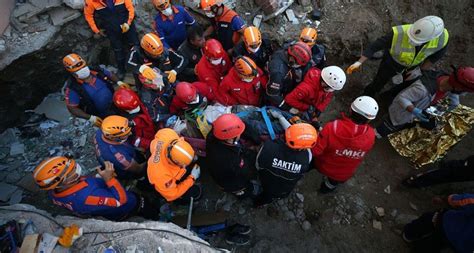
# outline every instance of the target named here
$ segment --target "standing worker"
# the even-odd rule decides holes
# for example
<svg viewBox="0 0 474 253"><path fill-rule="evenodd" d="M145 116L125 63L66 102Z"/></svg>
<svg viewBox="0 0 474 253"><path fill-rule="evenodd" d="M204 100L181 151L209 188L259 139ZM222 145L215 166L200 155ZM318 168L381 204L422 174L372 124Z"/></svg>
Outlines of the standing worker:
<svg viewBox="0 0 474 253"><path fill-rule="evenodd" d="M297 182L302 178L304 173L308 172L311 168L310 164L312 159L312 154L310 149L315 146L319 135L316 130L312 125L305 123L299 123L292 125L278 112L272 110L271 115L279 120L282 127L286 128L285 133L285 140L278 139L265 141L257 156L256 167L259 173L259 178L262 184L263 192L256 198L255 205L259 206L270 203L274 200L287 197L295 187Z"/></svg>
<svg viewBox="0 0 474 253"><path fill-rule="evenodd" d="M172 5L169 0L152 0L154 6L159 12L154 19L154 27L161 40L166 48L171 48L176 51L178 48L185 40L187 36L187 27L195 24L196 23L195 19L191 16L183 6L177 5Z"/></svg>
<svg viewBox="0 0 474 253"><path fill-rule="evenodd" d="M375 141L375 131L368 123L376 117L378 110L378 104L373 98L366 96L362 96L355 99L351 105L351 110L349 116L342 114L342 118L333 121L326 124L320 133L319 139L316 145L312 150L314 158L314 164L317 170L324 175L319 191L322 193L328 193L334 191L338 185L345 182L351 178L367 153L372 149Z"/></svg>
<svg viewBox="0 0 474 253"><path fill-rule="evenodd" d="M194 183L200 177L200 168L196 163L191 170L189 166L194 160L194 151L190 144L183 139L179 137L175 131L169 128L165 128L160 130L156 133L155 137L150 146L151 157L149 158L147 172L149 181L155 188L157 192L169 202L180 199L178 202L189 203L190 198L198 199L201 195L201 188Z"/></svg>
<svg viewBox="0 0 474 253"><path fill-rule="evenodd" d="M205 32L205 36L208 37L214 32L216 33L216 38L221 42L223 46L226 51L230 51L240 40L244 30L246 26L244 20L234 11L230 9L223 4L223 0L201 0L200 7L211 20L211 26L207 28Z"/></svg>
<svg viewBox="0 0 474 253"><path fill-rule="evenodd" d="M325 53L325 48L322 44L317 44L316 41L318 36L317 31L315 28L309 27L305 27L301 32L300 34L299 41L306 43L311 49L312 53L312 57L313 65L322 70L325 65L326 58Z"/></svg>
<svg viewBox="0 0 474 253"><path fill-rule="evenodd" d="M126 59L127 51L123 46L123 40L126 39L128 44L132 46L138 46L139 44L138 36L135 28L134 21L135 14L132 0L85 0L84 11L84 15L90 27L95 34L102 36L106 36L110 41L116 59L118 70L117 76L121 81L124 77L126 72Z"/></svg>
<svg viewBox="0 0 474 253"><path fill-rule="evenodd" d="M229 57L222 46L220 42L214 39L207 40L203 49L203 53L204 55L196 66L195 70L199 81L206 83L211 87L213 91L215 96L217 96L219 87L222 80L226 75L232 67L232 64Z"/></svg>
<svg viewBox="0 0 474 253"><path fill-rule="evenodd" d="M373 82L364 89L364 95L373 96L380 92L391 77L393 82L396 85L403 83L403 75L410 80L418 71L416 70L419 65L422 70L427 70L446 53L449 36L448 32L444 27L444 23L442 19L436 16L427 16L418 20L413 24L409 24L392 27L392 31L388 34L378 39L365 50L359 60L354 63L346 70L347 74L351 74L355 71L360 69L361 65L368 59L372 57L374 53L383 50L384 52L383 58Z"/></svg>
<svg viewBox="0 0 474 253"><path fill-rule="evenodd" d="M243 40L236 45L233 50L232 54L234 61L240 56L246 56L252 59L257 65L257 66L263 70L265 69L268 61L273 52L272 44L270 40L264 37L262 39L262 35L258 28L254 26L250 26L245 28L243 34Z"/></svg>

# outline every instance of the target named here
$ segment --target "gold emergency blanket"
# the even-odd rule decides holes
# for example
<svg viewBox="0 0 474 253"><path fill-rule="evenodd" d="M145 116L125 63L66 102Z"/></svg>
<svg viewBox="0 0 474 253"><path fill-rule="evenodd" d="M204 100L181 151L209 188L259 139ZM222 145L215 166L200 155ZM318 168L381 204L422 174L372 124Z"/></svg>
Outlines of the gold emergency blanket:
<svg viewBox="0 0 474 253"><path fill-rule="evenodd" d="M432 163L444 156L450 148L458 142L470 131L472 126L474 123L474 109L462 105L460 105L452 111L441 116L442 127L433 129L432 131L423 128L418 125L415 127L403 130L390 135L388 137L391 144L400 155L407 157L414 163L417 168L427 164Z"/></svg>

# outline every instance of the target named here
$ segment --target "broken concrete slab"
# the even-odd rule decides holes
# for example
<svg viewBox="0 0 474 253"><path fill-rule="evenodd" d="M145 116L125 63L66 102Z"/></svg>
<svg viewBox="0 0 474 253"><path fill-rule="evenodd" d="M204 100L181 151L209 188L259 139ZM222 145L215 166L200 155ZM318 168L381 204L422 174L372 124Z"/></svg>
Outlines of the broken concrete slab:
<svg viewBox="0 0 474 253"><path fill-rule="evenodd" d="M7 202L13 194L18 188L18 187L13 185L1 182L0 183L0 201L5 202Z"/></svg>
<svg viewBox="0 0 474 253"><path fill-rule="evenodd" d="M11 205L17 204L20 203L23 198L23 190L19 189L17 189L11 196L9 202L7 202Z"/></svg>
<svg viewBox="0 0 474 253"><path fill-rule="evenodd" d="M84 6L84 2L86 1L82 0L63 0L63 3L70 7L70 8L78 10L82 10Z"/></svg>
<svg viewBox="0 0 474 253"><path fill-rule="evenodd" d="M35 193L39 192L41 191L34 179L32 173L27 173L16 185L30 192Z"/></svg>
<svg viewBox="0 0 474 253"><path fill-rule="evenodd" d="M294 25L298 25L299 23L299 21L295 15L294 11L291 9L287 9L285 12L287 18L289 22L290 22Z"/></svg>
<svg viewBox="0 0 474 253"><path fill-rule="evenodd" d="M30 3L39 8L43 10L45 10L47 9L61 6L62 2L61 0L29 0Z"/></svg>
<svg viewBox="0 0 474 253"><path fill-rule="evenodd" d="M37 106L34 110L35 113L40 114L45 114L47 118L60 122L65 122L69 120L70 114L67 109L65 102L61 100L61 96L58 94L53 94L44 98L41 104Z"/></svg>
<svg viewBox="0 0 474 253"><path fill-rule="evenodd" d="M58 26L60 26L81 16L81 12L65 7L59 7L61 8L56 8L50 11L49 12L53 25Z"/></svg>
<svg viewBox="0 0 474 253"><path fill-rule="evenodd" d="M0 34L4 34L4 33L9 26L9 22L11 13L15 5L15 0L0 0L0 7L1 5L0 12Z"/></svg>
<svg viewBox="0 0 474 253"><path fill-rule="evenodd" d="M10 156L13 156L20 155L24 154L25 150L25 145L19 142L15 142L10 145Z"/></svg>

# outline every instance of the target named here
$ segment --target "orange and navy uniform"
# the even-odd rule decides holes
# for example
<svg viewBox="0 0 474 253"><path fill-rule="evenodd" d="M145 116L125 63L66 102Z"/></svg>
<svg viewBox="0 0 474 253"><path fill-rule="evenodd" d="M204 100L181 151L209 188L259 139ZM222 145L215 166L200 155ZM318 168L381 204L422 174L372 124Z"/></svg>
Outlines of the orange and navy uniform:
<svg viewBox="0 0 474 253"><path fill-rule="evenodd" d="M186 173L186 169L178 166L171 162L167 156L167 151L168 147L172 141L178 139L179 137L176 133L168 131L158 131L150 146L151 156L148 161L147 173L149 181L155 188L158 193L168 201L173 201L179 198L187 192L194 184L194 178L190 175L184 179L183 177Z"/></svg>
<svg viewBox="0 0 474 253"><path fill-rule="evenodd" d="M130 26L134 19L135 14L133 5L132 0L85 0L84 13L85 18L94 33L98 33L100 29L105 29L106 31L117 32L121 33L120 25L127 22ZM109 8L106 1L113 1L114 7L113 9Z"/></svg>
<svg viewBox="0 0 474 253"><path fill-rule="evenodd" d="M217 40L219 40L223 46L226 51L232 48L240 41L241 37L241 32L246 26L244 20L234 11L225 6L224 5L223 15L213 18L213 23L217 36Z"/></svg>
<svg viewBox="0 0 474 253"><path fill-rule="evenodd" d="M65 191L57 192L53 190L49 191L49 195L54 204L65 208L78 215L91 216L101 216L111 220L121 220L127 217L137 206L137 197L132 193L126 191L117 179L113 178L106 183L102 178L86 177L82 177L78 183Z"/></svg>

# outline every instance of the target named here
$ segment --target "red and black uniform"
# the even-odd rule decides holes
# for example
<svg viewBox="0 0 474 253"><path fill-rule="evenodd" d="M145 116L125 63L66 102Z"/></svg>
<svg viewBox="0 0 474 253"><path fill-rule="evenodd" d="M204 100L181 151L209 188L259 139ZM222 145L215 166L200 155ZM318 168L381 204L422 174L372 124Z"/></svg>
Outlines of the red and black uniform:
<svg viewBox="0 0 474 253"><path fill-rule="evenodd" d="M136 147L146 150L148 150L151 142L154 138L155 132L156 134L156 129L153 120L150 115L147 108L144 104L140 102L140 112L128 116L129 120L131 120L133 124L133 137L131 141Z"/></svg>
<svg viewBox="0 0 474 253"><path fill-rule="evenodd" d="M306 75L303 81L292 91L285 97L285 103L292 107L297 109L300 111L307 111L312 105L318 114L324 111L330 102L333 96L333 92L325 92L321 84L321 70L315 68L311 68Z"/></svg>
<svg viewBox="0 0 474 253"><path fill-rule="evenodd" d="M228 55L224 54L221 64L217 65L213 65L212 63L208 61L206 57L202 57L198 64L196 66L195 70L199 81L208 84L212 89L214 93L214 96L218 97L220 84L222 80L232 67L232 64Z"/></svg>
<svg viewBox="0 0 474 253"><path fill-rule="evenodd" d="M266 87L268 79L261 69L257 67L258 69L258 75L254 78L252 82L244 82L239 76L236 70L232 68L227 76L222 80L219 90L219 96L217 97L217 101L222 104L227 106L238 105L246 105L261 106L261 96L262 92Z"/></svg>
<svg viewBox="0 0 474 253"><path fill-rule="evenodd" d="M314 158L314 164L319 172L326 176L330 179L339 182L345 182L353 176L357 168L364 158L367 153L372 149L375 141L375 131L369 124L361 125L357 125L342 113L342 118L328 123L324 127L320 134L317 144L312 150Z"/></svg>
<svg viewBox="0 0 474 253"><path fill-rule="evenodd" d="M201 82L195 82L190 84L195 87L197 92L198 97L199 95L204 98L205 97L208 102L212 103L215 99L215 97L213 91L211 87L205 83ZM171 103L170 108L170 113L173 114L178 114L191 108L191 106L183 101L177 96L174 96Z"/></svg>
<svg viewBox="0 0 474 253"><path fill-rule="evenodd" d="M219 16L212 19L212 23L215 29L216 33L216 37L221 43L226 51L234 47L235 44L240 41L241 36L239 31L245 28L245 24L241 17L234 11L223 5L223 15Z"/></svg>

